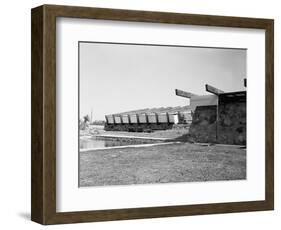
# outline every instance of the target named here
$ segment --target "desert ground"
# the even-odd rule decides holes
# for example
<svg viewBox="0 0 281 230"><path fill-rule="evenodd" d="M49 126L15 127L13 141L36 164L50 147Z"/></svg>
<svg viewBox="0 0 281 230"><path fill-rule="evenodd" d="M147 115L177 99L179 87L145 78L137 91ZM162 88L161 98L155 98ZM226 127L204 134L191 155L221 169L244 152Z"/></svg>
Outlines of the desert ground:
<svg viewBox="0 0 281 230"><path fill-rule="evenodd" d="M209 181L236 180L246 179L246 150L238 146L208 145L197 144L193 143L182 142L164 145L137 148L131 147L88 151L84 152L80 152L80 168L79 177L80 187L93 186L145 184L162 183L188 182ZM169 137L175 135L169 132L162 136ZM152 135L150 134L140 133L140 135ZM182 133L177 134L182 136Z"/></svg>

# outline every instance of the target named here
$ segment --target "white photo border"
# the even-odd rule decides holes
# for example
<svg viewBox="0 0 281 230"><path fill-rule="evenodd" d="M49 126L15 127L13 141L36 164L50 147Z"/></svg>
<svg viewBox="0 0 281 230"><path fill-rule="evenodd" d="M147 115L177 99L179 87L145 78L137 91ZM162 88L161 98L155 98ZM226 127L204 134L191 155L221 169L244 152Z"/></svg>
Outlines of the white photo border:
<svg viewBox="0 0 281 230"><path fill-rule="evenodd" d="M229 202L265 200L265 30L259 29L252 29L200 26L179 25L156 23L126 22L119 21L67 18L57 18L57 29L56 33L57 47L56 93L57 97L56 112L57 130L56 141L57 145L56 154L57 163L56 176L56 190L57 202L56 206L57 212L79 211L145 207ZM247 180L235 181L227 181L161 184L93 187L82 188L78 187L78 69L78 51L77 47L78 41L92 41L126 43L156 44L193 46L241 48L247 49Z"/></svg>

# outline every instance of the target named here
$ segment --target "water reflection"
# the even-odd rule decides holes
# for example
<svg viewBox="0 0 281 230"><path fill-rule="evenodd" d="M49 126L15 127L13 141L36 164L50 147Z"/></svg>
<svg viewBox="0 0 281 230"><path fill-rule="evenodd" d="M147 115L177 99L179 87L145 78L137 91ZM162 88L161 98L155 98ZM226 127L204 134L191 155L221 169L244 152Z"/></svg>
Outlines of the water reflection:
<svg viewBox="0 0 281 230"><path fill-rule="evenodd" d="M135 145L153 143L155 143L155 141L148 140L132 139L103 139L89 138L87 139L80 139L80 146L79 144L80 149L89 149L102 148L118 146Z"/></svg>

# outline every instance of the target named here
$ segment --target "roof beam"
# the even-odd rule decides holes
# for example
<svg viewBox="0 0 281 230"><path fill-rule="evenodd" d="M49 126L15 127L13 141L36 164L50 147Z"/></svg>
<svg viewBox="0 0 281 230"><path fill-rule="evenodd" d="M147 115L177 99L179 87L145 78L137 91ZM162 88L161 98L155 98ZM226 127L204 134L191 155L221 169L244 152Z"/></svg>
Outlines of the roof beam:
<svg viewBox="0 0 281 230"><path fill-rule="evenodd" d="M214 87L210 85L206 84L205 87L206 91L214 94L217 95L224 93L225 92L221 90Z"/></svg>
<svg viewBox="0 0 281 230"><path fill-rule="evenodd" d="M189 92L184 91L177 89L175 89L175 93L178 97L179 96L187 98L191 98L192 96L196 96L196 95Z"/></svg>

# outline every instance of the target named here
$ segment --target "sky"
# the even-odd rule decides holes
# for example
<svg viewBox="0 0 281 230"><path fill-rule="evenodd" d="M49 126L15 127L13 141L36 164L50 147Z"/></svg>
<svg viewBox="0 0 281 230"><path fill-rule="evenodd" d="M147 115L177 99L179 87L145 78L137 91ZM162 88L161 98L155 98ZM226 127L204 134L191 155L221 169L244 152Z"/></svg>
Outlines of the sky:
<svg viewBox="0 0 281 230"><path fill-rule="evenodd" d="M159 107L180 106L184 106L189 104L189 100L175 95L175 88L179 89L200 95L210 94L205 91L205 84L209 84L226 92L245 90L242 79L246 78L246 55L247 51L244 49L230 49L195 47L157 46L149 45L118 44L79 42L79 96L80 100L79 104L80 118L92 112L93 120L104 120L105 115L139 109Z"/></svg>

